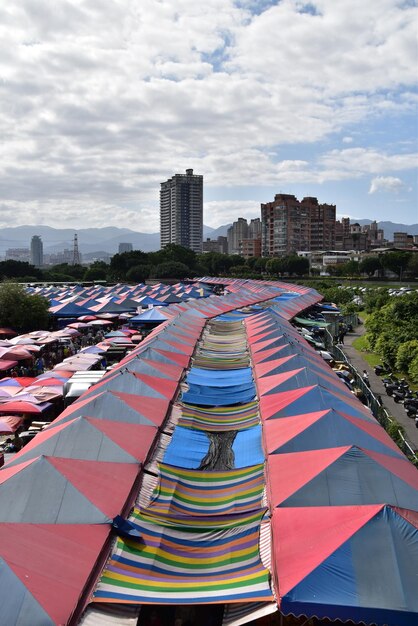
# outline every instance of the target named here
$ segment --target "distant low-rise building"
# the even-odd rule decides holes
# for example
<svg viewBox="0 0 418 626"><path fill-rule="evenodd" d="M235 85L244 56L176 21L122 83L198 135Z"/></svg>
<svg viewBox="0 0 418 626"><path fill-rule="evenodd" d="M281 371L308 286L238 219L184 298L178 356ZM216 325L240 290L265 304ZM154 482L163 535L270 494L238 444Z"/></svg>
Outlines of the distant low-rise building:
<svg viewBox="0 0 418 626"><path fill-rule="evenodd" d="M5 255L5 260L11 260L23 262L30 262L30 252L29 248L23 248L10 248L6 250Z"/></svg>
<svg viewBox="0 0 418 626"><path fill-rule="evenodd" d="M64 249L64 250L54 253L49 254L49 265L72 264L73 260L73 250L69 249Z"/></svg>
<svg viewBox="0 0 418 626"><path fill-rule="evenodd" d="M218 253L227 254L228 252L228 244L227 237L223 236L219 236L216 240L212 240L208 238L203 242L202 249L203 253L214 252Z"/></svg>
<svg viewBox="0 0 418 626"><path fill-rule="evenodd" d="M409 234L405 232L394 232L394 235L393 244L395 248L404 248L406 249L411 247L414 246L414 236Z"/></svg>

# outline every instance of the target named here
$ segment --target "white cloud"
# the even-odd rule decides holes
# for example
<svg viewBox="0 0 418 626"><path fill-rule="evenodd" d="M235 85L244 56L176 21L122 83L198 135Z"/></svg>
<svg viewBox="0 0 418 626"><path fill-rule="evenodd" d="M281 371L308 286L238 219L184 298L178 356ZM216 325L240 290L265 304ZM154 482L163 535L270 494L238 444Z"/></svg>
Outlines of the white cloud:
<svg viewBox="0 0 418 626"><path fill-rule="evenodd" d="M388 176L386 177L380 176L372 179L369 190L368 194L373 194L377 192L385 192L396 193L402 190L405 186L402 180L399 178Z"/></svg>
<svg viewBox="0 0 418 626"><path fill-rule="evenodd" d="M342 142L346 144L351 144L353 142L353 138L349 136L345 136L344 138L343 136Z"/></svg>
<svg viewBox="0 0 418 626"><path fill-rule="evenodd" d="M374 149L356 148L351 148L343 150L334 150L324 155L318 160L321 168L320 180L342 180L352 178L359 178L369 174L377 174L389 171L398 171L411 169L415 168L417 161L417 153L397 154L390 155Z"/></svg>
<svg viewBox="0 0 418 626"><path fill-rule="evenodd" d="M9 225L6 207L10 207L12 219L22 224L35 219L70 227L87 220L89 225L118 224L120 218L158 230L158 183L188 166L205 175L205 185L215 187L255 186L326 182L413 168L411 155L386 155L374 148L330 151L317 161L296 150L298 145L321 143L336 134L348 145L353 127L379 115L396 115L415 110L415 7L392 0L368 3L361 0L316 0L309 13L300 1L210 0L200 4L192 0L103 0L99 4L89 0L62 0L53 4L37 0L16 0L0 5L0 133L2 140L2 158L0 162L0 199L4 207L0 215L0 225Z"/></svg>
<svg viewBox="0 0 418 626"><path fill-rule="evenodd" d="M214 201L206 202L204 208L204 223L209 226L216 228L222 225L235 221L240 217L246 218L248 220L261 216L260 202L256 200L232 201Z"/></svg>

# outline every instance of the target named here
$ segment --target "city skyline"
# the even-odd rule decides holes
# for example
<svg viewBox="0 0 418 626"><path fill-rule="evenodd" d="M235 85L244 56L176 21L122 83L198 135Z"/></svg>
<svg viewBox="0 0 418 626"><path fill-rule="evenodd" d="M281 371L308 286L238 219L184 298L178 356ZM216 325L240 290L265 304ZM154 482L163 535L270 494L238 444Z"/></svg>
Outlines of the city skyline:
<svg viewBox="0 0 418 626"><path fill-rule="evenodd" d="M205 177L204 223L214 228L242 217L249 219L260 216L260 206L278 193L317 197L320 203L337 205L337 216L412 224L418 222L417 161L417 57L416 38L417 8L415 2L342 0L319 0L305 3L294 0L208 0L203 7L188 0L103 2L99 10L85 0L63 0L58 6L20 0L0 8L1 53L0 58L0 127L4 152L0 166L0 226L44 224L61 228L124 226L143 232L159 231L159 183L176 172L192 168Z"/></svg>

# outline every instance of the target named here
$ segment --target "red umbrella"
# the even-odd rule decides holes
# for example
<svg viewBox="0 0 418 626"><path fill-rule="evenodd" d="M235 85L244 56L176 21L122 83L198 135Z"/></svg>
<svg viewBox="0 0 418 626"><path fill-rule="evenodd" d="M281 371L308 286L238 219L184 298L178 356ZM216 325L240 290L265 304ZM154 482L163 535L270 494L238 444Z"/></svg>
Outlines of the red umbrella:
<svg viewBox="0 0 418 626"><path fill-rule="evenodd" d="M63 386L63 382L60 380L51 376L51 377L40 379L34 379L34 381L31 385L31 387L36 387L49 386L47 387L56 386Z"/></svg>
<svg viewBox="0 0 418 626"><path fill-rule="evenodd" d="M13 415L4 415L0 417L0 435L9 434L14 433L19 427L23 423L23 418L18 417Z"/></svg>
<svg viewBox="0 0 418 626"><path fill-rule="evenodd" d="M26 387L33 384L36 379L34 378L36 377L17 377L13 379L23 387Z"/></svg>
<svg viewBox="0 0 418 626"><path fill-rule="evenodd" d="M92 315L83 315L79 317L78 316L78 320L82 322L86 322L94 320L96 320L96 317Z"/></svg>

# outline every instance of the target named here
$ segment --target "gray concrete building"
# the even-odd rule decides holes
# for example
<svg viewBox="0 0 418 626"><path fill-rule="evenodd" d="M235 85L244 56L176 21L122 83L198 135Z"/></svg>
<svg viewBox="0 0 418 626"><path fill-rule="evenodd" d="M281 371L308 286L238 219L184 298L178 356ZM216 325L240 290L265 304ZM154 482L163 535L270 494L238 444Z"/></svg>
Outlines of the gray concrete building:
<svg viewBox="0 0 418 626"><path fill-rule="evenodd" d="M192 169L187 169L185 174L176 174L171 178L161 184L160 195L160 233L161 249L171 243L177 244L190 249L198 253L202 252L203 230L203 176L194 174Z"/></svg>

